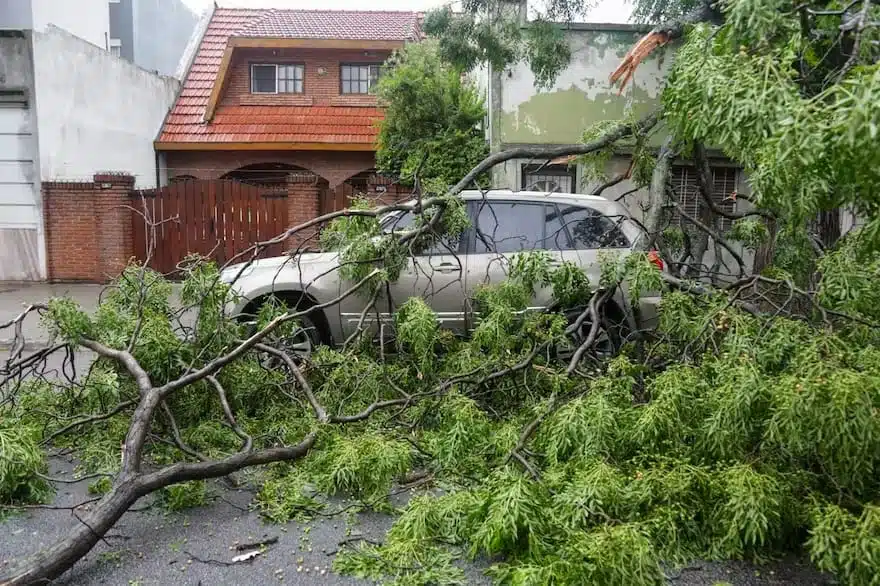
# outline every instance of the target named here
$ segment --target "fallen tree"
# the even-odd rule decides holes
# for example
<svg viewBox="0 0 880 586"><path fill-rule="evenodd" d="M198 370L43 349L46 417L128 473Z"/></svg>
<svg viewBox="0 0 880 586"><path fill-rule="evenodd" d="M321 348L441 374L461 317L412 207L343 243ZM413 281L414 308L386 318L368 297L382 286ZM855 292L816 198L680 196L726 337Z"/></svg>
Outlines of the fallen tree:
<svg viewBox="0 0 880 586"><path fill-rule="evenodd" d="M663 276L641 254L622 264L606 259L603 281L589 285L573 266L552 271L538 253L514 259L511 280L478 294L484 318L469 340L457 340L441 331L428 307L414 299L396 316L394 354L361 334L340 350L323 350L301 365L269 340L294 328L304 309L267 306L256 332L247 332L224 313L226 290L215 268L196 259L184 268L183 305L200 310L197 323L186 326L163 278L140 266L129 267L93 316L62 299L28 309L42 314L58 337L49 348L26 354L17 319L7 324L18 340L2 373L0 497L13 505L46 498L53 480L44 477L47 448L73 448L101 497L71 535L17 567L3 570L0 583L38 583L58 576L80 559L136 500L154 492L171 508L197 503L207 478L228 477L244 467L265 464L257 505L266 517L278 521L312 513L321 506L304 488L350 493L378 508L394 482L416 467L447 492L443 497L422 496L408 505L383 545L349 552L336 560L339 571L409 583L462 583L455 554L501 556L491 571L501 582L519 584L575 583L652 584L663 580L661 562L751 557L805 549L817 565L849 584L871 584L878 574L878 388L876 227L876 108L875 5L864 1L835 66L822 60L793 81L784 75L765 85L756 70L778 71L786 42L743 53L734 42L755 34L741 25L746 2L730 2L719 24L692 28L664 97L662 120L674 134L655 160L644 139L662 115L610 125L575 148L525 149L491 154L450 190L420 195L421 221L414 230L376 242L376 217L400 206L343 210L293 227L238 258L250 261L269 245L323 226L353 277L347 295L365 294L365 321L374 298L408 254L463 227L455 195L495 164L514 158L549 160L566 155L594 155L632 137L649 169L647 230L673 271ZM690 154L702 168L704 144L721 147L754 174L756 212L738 212L733 234L718 233L708 180L701 179L707 216L684 218L701 236L697 244L675 234L667 213L678 204L665 170L674 155ZM611 362L598 361L591 351L607 294L625 280L631 291L657 289L662 279L668 286L659 331L633 333ZM740 258L732 279L716 288L689 279L721 272L720 267L703 267L701 250L710 245L737 250L729 240L773 246L758 274L750 274ZM807 30L835 30L853 7L795 6L792 21L782 7L759 3L768 40L781 39L806 14ZM870 222L861 234L811 247L807 218L844 204L854 204ZM573 348L562 314L521 314L537 285L547 285L592 328ZM98 356L84 380L53 381L39 376L50 354L78 349ZM264 368L266 352L279 360L280 368ZM747 90L754 103L733 95ZM668 38L679 28L659 28Z"/></svg>

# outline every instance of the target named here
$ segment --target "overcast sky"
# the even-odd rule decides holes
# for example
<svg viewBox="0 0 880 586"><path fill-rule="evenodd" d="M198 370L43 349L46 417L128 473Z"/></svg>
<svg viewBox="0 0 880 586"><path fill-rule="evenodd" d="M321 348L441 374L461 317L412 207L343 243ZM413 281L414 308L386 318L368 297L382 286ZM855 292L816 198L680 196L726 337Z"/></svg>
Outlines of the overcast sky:
<svg viewBox="0 0 880 586"><path fill-rule="evenodd" d="M361 0L219 0L217 4L224 7L281 8L326 9L361 9L365 3ZM597 5L587 16L585 20L591 22L611 22L622 23L627 22L631 9L631 4L622 0L599 0ZM422 11L444 4L444 0L373 0L370 4L370 8L374 10L413 10ZM213 4L214 0L182 0L199 14Z"/></svg>

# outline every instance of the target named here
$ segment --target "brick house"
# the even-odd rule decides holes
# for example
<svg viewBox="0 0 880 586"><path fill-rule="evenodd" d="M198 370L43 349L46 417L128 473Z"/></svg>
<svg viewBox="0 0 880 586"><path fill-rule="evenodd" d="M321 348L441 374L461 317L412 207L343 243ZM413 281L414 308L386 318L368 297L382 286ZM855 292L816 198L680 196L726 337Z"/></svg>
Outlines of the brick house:
<svg viewBox="0 0 880 586"><path fill-rule="evenodd" d="M215 8L203 30L178 97L154 143L171 182L187 179L233 179L259 185L296 183L297 197L290 198L289 224L345 205L347 197L358 192L382 193L398 189L374 173L376 123L384 115L370 89L380 74L380 67L393 51L421 38L418 13Z"/></svg>

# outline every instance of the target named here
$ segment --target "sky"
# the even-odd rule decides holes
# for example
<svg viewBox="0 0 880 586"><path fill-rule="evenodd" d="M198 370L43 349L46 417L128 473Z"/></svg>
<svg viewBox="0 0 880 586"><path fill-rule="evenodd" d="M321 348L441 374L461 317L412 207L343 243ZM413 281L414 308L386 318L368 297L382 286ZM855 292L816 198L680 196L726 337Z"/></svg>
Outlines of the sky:
<svg viewBox="0 0 880 586"><path fill-rule="evenodd" d="M283 8L354 10L361 9L364 5L363 0L218 0L218 5L224 7ZM589 12L584 20L590 22L615 23L627 23L632 6L624 0L598 0L596 7ZM371 10L408 10L423 11L445 4L444 0L374 0L368 4ZM196 12L200 13L211 6L215 0L182 0Z"/></svg>

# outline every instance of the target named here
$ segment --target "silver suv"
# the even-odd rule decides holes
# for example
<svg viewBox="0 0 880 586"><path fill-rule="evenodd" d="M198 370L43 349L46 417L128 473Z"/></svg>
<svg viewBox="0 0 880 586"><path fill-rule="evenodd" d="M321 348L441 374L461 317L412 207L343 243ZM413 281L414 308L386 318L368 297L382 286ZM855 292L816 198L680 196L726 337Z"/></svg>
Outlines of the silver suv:
<svg viewBox="0 0 880 586"><path fill-rule="evenodd" d="M552 263L573 262L583 268L593 284L599 283L600 271L598 254L600 250L614 250L626 255L646 236L621 204L595 196L556 193L495 191L462 193L472 225L457 239L410 258L399 279L383 291L372 309L362 318L366 302L363 295L350 295L337 304L310 313L300 321L303 328L286 346L297 354L309 354L316 344L342 344L361 324L378 333L380 323L390 323L396 310L411 296L423 297L435 311L441 326L463 334L471 330L477 318L471 302L474 292L480 285L502 281L507 277L509 257L520 252L541 248L551 255ZM353 285L338 275L339 255L333 252L276 257L255 261L241 273L242 264L226 268L221 278L229 283L240 273L232 288L241 297L232 308L232 315L251 316L272 296L281 299L290 307L302 308L327 303L341 295ZM658 296L652 294L639 299L640 312L629 312L625 288L617 292L605 309L605 315L616 324L618 334L652 326L656 319ZM386 232L406 229L414 219L412 211L396 211L382 218L381 225ZM552 307L551 290L536 291L531 310L562 309ZM611 333L603 330L599 344L609 344ZM662 270L662 261L654 260Z"/></svg>

